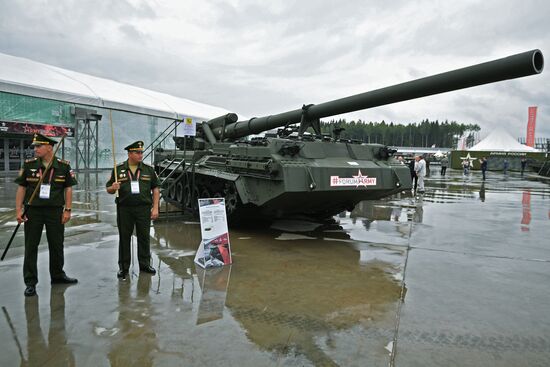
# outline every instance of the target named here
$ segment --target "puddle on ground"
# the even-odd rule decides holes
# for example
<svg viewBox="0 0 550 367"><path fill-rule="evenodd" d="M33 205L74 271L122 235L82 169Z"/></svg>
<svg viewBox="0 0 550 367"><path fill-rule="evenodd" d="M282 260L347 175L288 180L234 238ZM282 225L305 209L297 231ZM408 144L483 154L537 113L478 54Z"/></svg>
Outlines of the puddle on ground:
<svg viewBox="0 0 550 367"><path fill-rule="evenodd" d="M499 255L548 260L528 239L540 236L548 224L549 187L542 182L509 178L506 183L491 177L484 183L473 177L465 179L459 175L427 181L428 192L422 195L400 194L387 199L360 203L352 212L345 212L326 222L284 219L264 227L231 229L230 236L234 265L205 271L195 266L193 259L201 239L199 223L190 218L162 220L154 223L150 230L153 264L159 273L154 277L140 273L135 259L129 281L116 280L117 236L113 197L102 192L103 181L75 193L75 215L66 229L66 270L80 280L79 285L68 287L49 286L46 245L40 245L38 297L24 298L21 276L23 235L18 235L7 261L0 265L0 289L4 316L0 330L0 340L5 350L0 359L0 365L31 364L46 360L52 364L161 366L226 364L240 366L243 360L257 366L338 366L388 365L391 352L400 345L393 343L396 318L402 296L406 300L408 287L404 287L404 268L410 248L465 253L472 251L488 257L495 251L483 237L484 228L491 225L491 243L498 242L501 234L518 242L524 241L524 248L508 247L504 240ZM1 240L6 240L14 223L11 194L4 192L0 198ZM449 236L456 226L470 228L463 236ZM515 228L509 233L510 223L501 219L514 217Z"/></svg>

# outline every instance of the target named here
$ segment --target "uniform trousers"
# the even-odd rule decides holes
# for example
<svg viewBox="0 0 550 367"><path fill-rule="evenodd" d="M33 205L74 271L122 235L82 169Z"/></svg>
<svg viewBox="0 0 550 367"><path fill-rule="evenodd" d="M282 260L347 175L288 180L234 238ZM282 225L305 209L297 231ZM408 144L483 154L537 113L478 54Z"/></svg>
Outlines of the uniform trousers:
<svg viewBox="0 0 550 367"><path fill-rule="evenodd" d="M118 262L120 270L128 272L131 262L131 237L135 227L136 231L138 252L138 260L140 267L142 267L150 265L150 237L151 215L151 205L131 206L125 206L117 205L117 222L119 234L119 260Z"/></svg>
<svg viewBox="0 0 550 367"><path fill-rule="evenodd" d="M60 221L62 220L63 208L60 206L44 206L36 207L30 206L27 211L26 215L28 219L24 224L25 244L25 252L23 269L25 285L29 286L38 284L37 258L38 254L38 246L40 242L43 229L45 225L49 252L49 270L51 279L59 279L66 275L63 270L64 262L64 253L63 249L64 239L64 224Z"/></svg>

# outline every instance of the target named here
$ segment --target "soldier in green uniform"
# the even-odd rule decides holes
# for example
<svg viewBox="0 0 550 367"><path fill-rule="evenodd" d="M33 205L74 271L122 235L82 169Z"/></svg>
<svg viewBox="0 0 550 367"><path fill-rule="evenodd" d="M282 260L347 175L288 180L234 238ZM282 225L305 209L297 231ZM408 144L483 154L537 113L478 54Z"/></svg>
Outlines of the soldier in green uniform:
<svg viewBox="0 0 550 367"><path fill-rule="evenodd" d="M70 220L71 216L72 194L72 186L77 184L76 178L68 162L57 158L53 154L53 147L57 142L40 134L35 134L32 143L34 148L35 158L26 160L15 181L19 185L16 194L16 216L19 223L24 223L25 245L25 250L23 271L26 288L24 292L25 296L34 296L36 292L36 285L38 281L37 261L38 249L44 225L45 225L49 251L49 269L52 284L59 283L70 284L77 283L77 279L69 278L63 270L64 262L63 244L64 240L64 224ZM42 183L30 204L28 202L40 179L44 175ZM51 161L51 168L45 173L46 167ZM28 205L26 215L24 215L24 205Z"/></svg>
<svg viewBox="0 0 550 367"><path fill-rule="evenodd" d="M154 168L143 163L143 141L137 141L124 148L128 153L128 159L116 167L116 179L114 169L106 186L108 194L115 194L118 190L119 196L116 200L117 206L117 222L119 233L119 271L116 276L124 280L128 275L131 259L131 236L135 227L138 245L138 259L140 271L151 274L156 274L155 269L150 266L150 221L158 218L160 194L159 188L160 184Z"/></svg>

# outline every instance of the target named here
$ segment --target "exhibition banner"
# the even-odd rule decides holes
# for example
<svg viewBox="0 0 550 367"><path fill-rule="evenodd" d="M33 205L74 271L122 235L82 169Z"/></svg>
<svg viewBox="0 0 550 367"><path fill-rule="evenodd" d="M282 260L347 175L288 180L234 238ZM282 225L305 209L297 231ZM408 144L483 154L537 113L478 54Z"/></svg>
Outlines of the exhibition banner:
<svg viewBox="0 0 550 367"><path fill-rule="evenodd" d="M205 198L203 199L198 199L199 205L199 213L201 229L201 236L202 240L194 260L200 267L207 268L232 264L225 204L224 198Z"/></svg>
<svg viewBox="0 0 550 367"><path fill-rule="evenodd" d="M536 122L537 108L536 106L532 106L528 108L528 122L527 126L526 143L527 146L534 147L535 143L535 132Z"/></svg>
<svg viewBox="0 0 550 367"><path fill-rule="evenodd" d="M24 134L31 135L37 133L50 137L61 137L65 135L69 137L74 137L74 128L70 127L57 125L39 124L25 122L19 121L0 121L0 132L7 133L20 134Z"/></svg>

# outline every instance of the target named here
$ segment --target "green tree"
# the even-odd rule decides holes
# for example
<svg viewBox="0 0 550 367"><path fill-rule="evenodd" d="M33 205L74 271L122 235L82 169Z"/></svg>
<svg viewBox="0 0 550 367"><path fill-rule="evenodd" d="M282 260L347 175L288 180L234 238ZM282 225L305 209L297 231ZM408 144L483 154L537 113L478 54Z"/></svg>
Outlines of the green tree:
<svg viewBox="0 0 550 367"><path fill-rule="evenodd" d="M380 122L367 122L360 120L345 121L345 119L331 120L327 122L321 121L321 129L322 133L332 135L334 128L342 128L346 129L341 133L341 138L356 140L366 143L376 143L388 145L399 146L431 147L433 145L440 147L451 147L456 146L457 138L466 134L470 136L470 142L474 137L473 133L479 131L480 127L476 124L464 124L453 121L446 120L441 123L437 120L431 121L427 118L419 122L411 122L407 124L402 124L391 122L388 124L383 120Z"/></svg>

